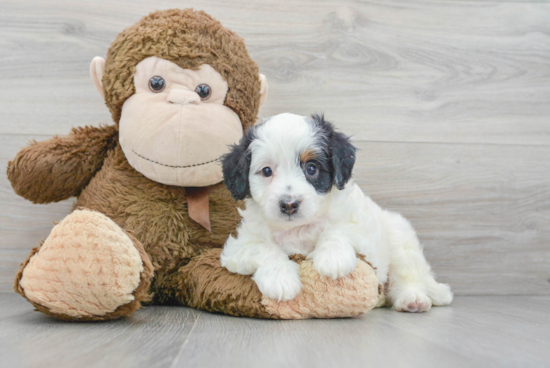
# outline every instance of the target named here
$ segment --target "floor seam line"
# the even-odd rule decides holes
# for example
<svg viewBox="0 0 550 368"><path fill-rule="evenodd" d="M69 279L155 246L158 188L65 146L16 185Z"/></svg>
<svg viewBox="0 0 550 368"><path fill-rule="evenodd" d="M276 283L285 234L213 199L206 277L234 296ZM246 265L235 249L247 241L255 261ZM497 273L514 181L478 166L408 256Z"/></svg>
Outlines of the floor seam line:
<svg viewBox="0 0 550 368"><path fill-rule="evenodd" d="M38 312L35 310L31 310L33 311L30 311L15 315L4 319L0 319L0 324L6 321L8 321L15 318L28 314L35 312Z"/></svg>
<svg viewBox="0 0 550 368"><path fill-rule="evenodd" d="M170 367L170 368L174 368L175 366L178 362L182 354L185 347L188 343L194 329L201 317L203 313L202 311L198 311L200 312L189 332L189 333L185 340L182 344L179 350Z"/></svg>
<svg viewBox="0 0 550 368"><path fill-rule="evenodd" d="M355 138L355 140L353 134L351 137L352 142L369 143L392 144L415 144L438 145L454 145L477 146L494 146L507 147L511 146L520 147L539 147L537 148L545 147L550 148L550 145L546 144L539 144L517 143L505 143L483 142L459 142L445 141L441 142L437 141L417 141L395 140L378 140Z"/></svg>

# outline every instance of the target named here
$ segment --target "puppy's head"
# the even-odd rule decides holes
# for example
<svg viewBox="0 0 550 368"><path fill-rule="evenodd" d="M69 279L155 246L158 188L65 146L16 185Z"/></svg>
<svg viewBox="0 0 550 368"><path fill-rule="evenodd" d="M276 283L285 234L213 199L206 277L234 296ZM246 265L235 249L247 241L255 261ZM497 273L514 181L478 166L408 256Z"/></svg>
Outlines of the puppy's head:
<svg viewBox="0 0 550 368"><path fill-rule="evenodd" d="M222 159L224 179L225 184L235 199L241 200L247 197L252 197L270 223L288 226L297 226L311 222L319 212L326 196L334 186L341 190L350 178L355 161L355 148L344 134L335 131L333 125L320 116L303 117L291 114L280 114L248 130L238 145L233 146L231 152Z"/></svg>

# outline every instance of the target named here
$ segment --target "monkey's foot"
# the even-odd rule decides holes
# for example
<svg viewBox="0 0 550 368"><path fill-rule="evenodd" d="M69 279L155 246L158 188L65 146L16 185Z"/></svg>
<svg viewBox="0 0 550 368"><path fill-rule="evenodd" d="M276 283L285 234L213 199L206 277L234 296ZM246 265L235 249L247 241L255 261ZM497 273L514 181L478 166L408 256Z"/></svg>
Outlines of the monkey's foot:
<svg viewBox="0 0 550 368"><path fill-rule="evenodd" d="M251 277L230 272L220 264L221 249L211 249L194 258L175 275L174 284L177 288L177 296L181 303L196 308L238 316L245 316L259 318L286 319L329 318L351 317L364 314L376 306L379 296L378 280L372 267L361 259L358 260L356 269L345 277L335 280L320 275L315 269L311 260L305 260L304 256L295 255L290 258L299 264L302 284L302 290L294 299L284 302L268 298L262 294Z"/></svg>
<svg viewBox="0 0 550 368"><path fill-rule="evenodd" d="M314 267L312 260L306 260L304 256L296 255L290 257L300 265L301 280L303 285L301 293L293 300L281 302L262 296L262 303L269 313L283 319L330 318L351 317L366 313L377 305L379 294L378 280L371 266L359 258L355 269L345 277L334 280L328 277L321 276Z"/></svg>
<svg viewBox="0 0 550 368"><path fill-rule="evenodd" d="M153 270L152 265L140 242L124 231L110 219L101 213L83 209L75 211L55 226L50 234L41 246L33 249L28 259L22 264L15 281L14 289L26 298L39 310L57 318L73 321L107 320L129 315L140 308L140 302L151 299L148 293Z"/></svg>

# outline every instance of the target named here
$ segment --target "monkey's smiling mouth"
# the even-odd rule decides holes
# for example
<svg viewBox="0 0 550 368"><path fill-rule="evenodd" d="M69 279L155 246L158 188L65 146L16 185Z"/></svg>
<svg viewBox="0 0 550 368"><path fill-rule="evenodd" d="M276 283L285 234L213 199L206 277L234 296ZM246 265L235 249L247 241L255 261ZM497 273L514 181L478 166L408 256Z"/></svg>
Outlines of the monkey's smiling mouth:
<svg viewBox="0 0 550 368"><path fill-rule="evenodd" d="M143 156L139 154L134 150L132 148L132 152L139 157L148 161L162 166L174 168L189 168L194 167L201 166L219 161L220 161L220 157L217 158L213 160L201 163L188 165L179 165L181 166L175 165L170 165L162 163L156 161Z"/></svg>

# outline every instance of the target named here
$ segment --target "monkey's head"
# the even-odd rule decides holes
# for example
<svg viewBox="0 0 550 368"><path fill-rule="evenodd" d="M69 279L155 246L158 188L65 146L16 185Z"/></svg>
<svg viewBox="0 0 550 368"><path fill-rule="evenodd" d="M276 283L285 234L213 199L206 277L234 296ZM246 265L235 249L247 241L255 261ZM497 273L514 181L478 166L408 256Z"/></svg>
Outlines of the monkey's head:
<svg viewBox="0 0 550 368"><path fill-rule="evenodd" d="M259 108L267 95L267 81L259 72L257 65L249 56L242 39L204 12L187 9L154 12L119 34L108 51L106 60L99 57L93 59L90 70L95 85L103 96L119 129L119 138L122 149L131 166L148 178L164 184L182 186L206 186L218 183L223 179L219 158L229 151L229 146L238 142L246 128L255 124Z"/></svg>

